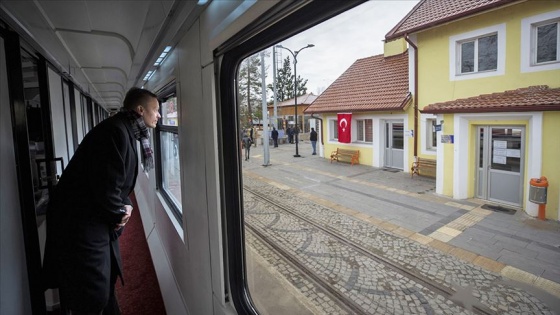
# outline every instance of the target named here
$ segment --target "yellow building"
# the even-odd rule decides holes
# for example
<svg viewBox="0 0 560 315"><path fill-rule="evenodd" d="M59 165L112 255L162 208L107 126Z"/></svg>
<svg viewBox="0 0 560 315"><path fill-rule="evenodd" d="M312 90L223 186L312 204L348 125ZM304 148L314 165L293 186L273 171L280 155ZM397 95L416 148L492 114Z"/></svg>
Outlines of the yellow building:
<svg viewBox="0 0 560 315"><path fill-rule="evenodd" d="M360 59L356 61L336 80L306 109L305 113L320 117L322 124L318 131L320 138L319 152L321 156L330 157L331 152L338 148L359 151L359 164L408 170L409 161L409 148L407 139L411 138L412 134L408 117L412 114L408 64L409 62L408 51L402 49L396 49L394 55L379 55ZM342 127L348 126L349 142L342 143L340 139L338 113L352 114L347 126L345 122Z"/></svg>
<svg viewBox="0 0 560 315"><path fill-rule="evenodd" d="M490 203L523 210L532 216L542 215L549 219L559 220L560 203L560 139L560 1L464 0L421 0L386 36L384 54L358 60L310 105L304 112L322 120L320 153L327 158L338 148L359 151L359 164L399 169L410 173L415 162L420 161L420 174L436 176L436 193L458 199L477 198ZM350 139L341 142L339 138L339 115L343 113L350 114ZM542 189L530 184L531 179L547 177L546 201ZM540 206L537 202L546 202L546 211Z"/></svg>
<svg viewBox="0 0 560 315"><path fill-rule="evenodd" d="M530 195L530 179L546 176L548 180L546 218L558 220L560 208L560 142L558 138L560 133L560 1L517 1L423 0L385 37L387 42L405 38L409 43L410 71L415 87L411 90L415 96L414 104L418 109L416 120L413 112L407 119L409 125L417 125L416 132L418 139L410 138L407 145L416 149L408 151L408 161L418 157L436 160L436 192L456 199L477 198L525 210L530 216L537 216L539 211L536 201L543 200Z"/></svg>

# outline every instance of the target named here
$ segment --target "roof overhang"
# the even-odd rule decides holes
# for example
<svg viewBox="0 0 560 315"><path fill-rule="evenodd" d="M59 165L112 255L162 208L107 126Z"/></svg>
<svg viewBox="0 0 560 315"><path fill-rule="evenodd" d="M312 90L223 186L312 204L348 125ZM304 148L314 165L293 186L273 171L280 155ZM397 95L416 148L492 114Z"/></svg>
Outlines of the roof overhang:
<svg viewBox="0 0 560 315"><path fill-rule="evenodd" d="M547 111L560 111L560 88L555 88L551 89L547 86L533 86L495 93L482 95L461 99L431 104L425 107L419 112L433 114L460 113L510 112Z"/></svg>

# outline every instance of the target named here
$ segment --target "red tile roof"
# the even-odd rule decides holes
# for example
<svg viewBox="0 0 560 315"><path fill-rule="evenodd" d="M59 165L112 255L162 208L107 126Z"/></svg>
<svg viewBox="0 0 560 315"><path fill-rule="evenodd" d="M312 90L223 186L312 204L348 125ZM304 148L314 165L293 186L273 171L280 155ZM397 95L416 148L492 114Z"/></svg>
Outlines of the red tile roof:
<svg viewBox="0 0 560 315"><path fill-rule="evenodd" d="M297 104L300 105L309 105L315 101L318 96L313 94L314 93L308 93L304 95L302 95L297 97ZM277 103L277 107L295 106L295 99L293 98ZM270 104L266 107L273 107L273 104Z"/></svg>
<svg viewBox="0 0 560 315"><path fill-rule="evenodd" d="M357 60L314 101L304 112L311 113L374 111L404 110L410 99L408 71L408 53L385 58L382 54Z"/></svg>
<svg viewBox="0 0 560 315"><path fill-rule="evenodd" d="M443 113L496 112L513 112L536 111L560 111L560 88L549 89L545 84L541 86L534 86L497 93L479 95L479 96L432 104L425 107L421 112L434 114Z"/></svg>
<svg viewBox="0 0 560 315"><path fill-rule="evenodd" d="M386 36L386 40L398 38L402 36L420 31L468 16L472 15L511 3L523 0L421 0Z"/></svg>

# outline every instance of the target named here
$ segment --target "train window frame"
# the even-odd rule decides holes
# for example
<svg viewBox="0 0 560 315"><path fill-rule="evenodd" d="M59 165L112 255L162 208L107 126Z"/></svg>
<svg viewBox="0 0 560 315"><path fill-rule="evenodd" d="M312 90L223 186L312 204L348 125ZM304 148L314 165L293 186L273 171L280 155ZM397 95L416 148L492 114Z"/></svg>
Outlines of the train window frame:
<svg viewBox="0 0 560 315"><path fill-rule="evenodd" d="M219 137L218 142L219 148L220 188L221 192L220 201L223 221L225 247L227 260L225 273L229 282L229 291L225 294L233 303L239 314L259 314L249 293L246 270L243 209L241 157L238 118L236 77L241 61L253 54L312 27L365 2L365 0L350 0L348 1L289 1L281 2L255 20L214 51L214 62L216 66L218 92L217 103Z"/></svg>
<svg viewBox="0 0 560 315"><path fill-rule="evenodd" d="M155 164L156 184L156 188L172 212L176 221L182 226L183 224L183 213L181 200L179 200L166 188L164 172L165 168L163 156L164 156L162 147L164 144L161 137L167 134L172 134L179 140L179 130L178 126L168 125L163 124L163 120L160 119L154 131L154 151L156 159ZM175 82L172 82L157 92L156 93L160 106L159 112L163 117L163 103L170 98L177 97ZM179 160L179 181L181 177L179 146L177 148L177 157ZM181 193L180 188L178 193Z"/></svg>

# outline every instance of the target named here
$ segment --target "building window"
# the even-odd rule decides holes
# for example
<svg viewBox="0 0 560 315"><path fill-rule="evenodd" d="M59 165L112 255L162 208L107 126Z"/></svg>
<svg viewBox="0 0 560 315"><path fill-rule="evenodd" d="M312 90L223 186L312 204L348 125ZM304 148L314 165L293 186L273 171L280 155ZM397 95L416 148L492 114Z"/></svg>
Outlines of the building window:
<svg viewBox="0 0 560 315"><path fill-rule="evenodd" d="M557 10L523 19L521 22L521 72L529 72L553 70L560 70L560 10Z"/></svg>
<svg viewBox="0 0 560 315"><path fill-rule="evenodd" d="M333 140L338 140L338 122L335 118L334 120L330 120L330 126L329 131L330 139Z"/></svg>
<svg viewBox="0 0 560 315"><path fill-rule="evenodd" d="M364 119L362 120L356 120L357 130L357 141L372 143L373 140L372 119Z"/></svg>
<svg viewBox="0 0 560 315"><path fill-rule="evenodd" d="M497 34L486 36L460 43L460 53L461 57L460 62L460 72L461 74L485 71L497 70Z"/></svg>
<svg viewBox="0 0 560 315"><path fill-rule="evenodd" d="M181 176L180 167L178 124L178 100L175 91L175 84L158 94L161 104L160 109L161 118L156 129L155 143L156 151L156 168L157 184L161 194L173 212L178 221L182 222Z"/></svg>
<svg viewBox="0 0 560 315"><path fill-rule="evenodd" d="M536 25L533 27L535 42L534 57L534 64L538 65L540 64L552 62L557 62L560 60L559 55L560 54L559 43L560 42L558 29L559 23L558 21L554 21L554 22L541 25Z"/></svg>
<svg viewBox="0 0 560 315"><path fill-rule="evenodd" d="M428 118L430 119L426 119L426 149L429 150L436 150L437 148L437 134L435 130L436 130L436 119Z"/></svg>
<svg viewBox="0 0 560 315"><path fill-rule="evenodd" d="M503 75L505 67L505 24L501 24L496 26L486 28L462 34L450 37L450 81L479 78L490 76Z"/></svg>

